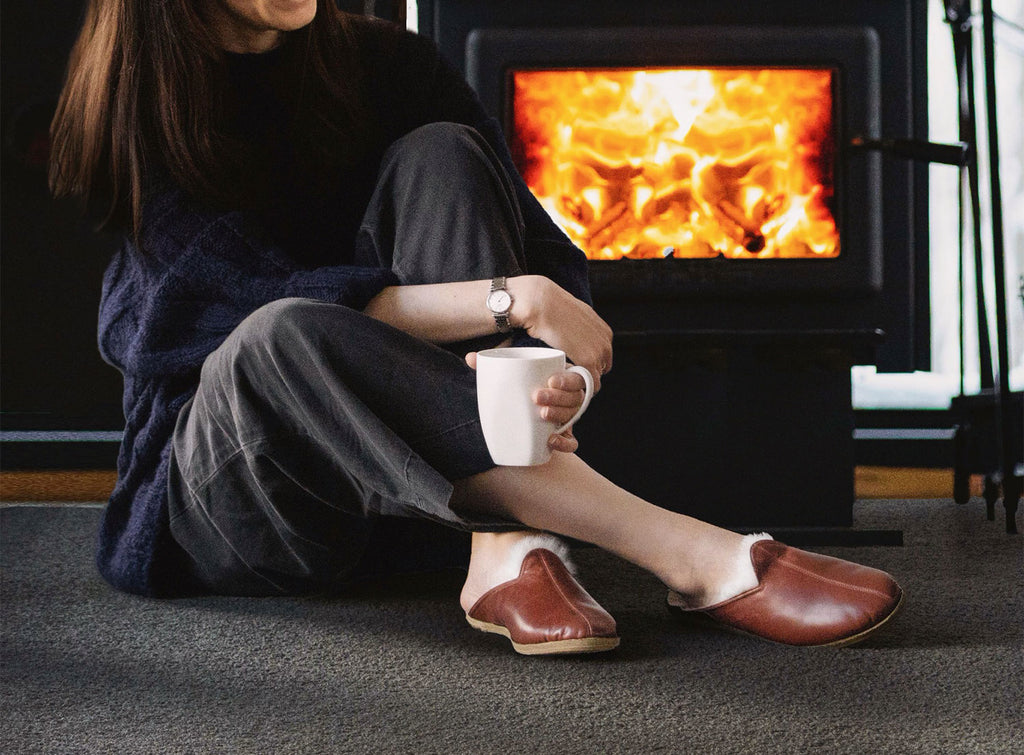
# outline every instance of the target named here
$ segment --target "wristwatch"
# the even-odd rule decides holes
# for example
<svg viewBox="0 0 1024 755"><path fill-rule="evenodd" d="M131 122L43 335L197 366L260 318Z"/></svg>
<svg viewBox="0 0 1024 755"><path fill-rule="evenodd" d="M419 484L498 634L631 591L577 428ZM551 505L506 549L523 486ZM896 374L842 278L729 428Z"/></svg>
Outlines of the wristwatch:
<svg viewBox="0 0 1024 755"><path fill-rule="evenodd" d="M506 333L512 330L509 314L514 300L506 288L506 280L504 276L492 278L490 289L486 301L487 307L494 317L498 332Z"/></svg>

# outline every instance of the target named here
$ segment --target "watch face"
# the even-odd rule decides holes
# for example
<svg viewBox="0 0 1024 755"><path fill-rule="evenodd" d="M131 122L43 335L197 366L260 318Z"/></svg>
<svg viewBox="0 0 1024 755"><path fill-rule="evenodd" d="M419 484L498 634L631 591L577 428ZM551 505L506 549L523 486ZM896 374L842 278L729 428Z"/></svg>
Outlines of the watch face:
<svg viewBox="0 0 1024 755"><path fill-rule="evenodd" d="M491 311L497 313L503 313L508 311L512 302L511 297L507 291L503 290L499 290L490 293L488 297L488 306Z"/></svg>

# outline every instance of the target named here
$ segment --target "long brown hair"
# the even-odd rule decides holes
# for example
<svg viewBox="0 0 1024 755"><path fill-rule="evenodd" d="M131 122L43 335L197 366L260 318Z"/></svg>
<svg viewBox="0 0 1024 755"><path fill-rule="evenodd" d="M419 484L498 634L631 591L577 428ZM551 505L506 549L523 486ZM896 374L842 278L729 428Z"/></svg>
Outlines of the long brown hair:
<svg viewBox="0 0 1024 755"><path fill-rule="evenodd" d="M230 204L237 200L239 165L246 147L224 130L224 89L226 82L224 55L193 0L89 0L80 34L71 53L66 79L51 126L50 187L56 197L80 197L98 218L100 227L129 228L138 238L145 195L154 172L165 171L169 180L200 200ZM297 141L330 162L345 161L356 148L365 115L358 96L359 70L352 49L347 17L330 1L321 3L312 24L285 37L295 71L303 138Z"/></svg>

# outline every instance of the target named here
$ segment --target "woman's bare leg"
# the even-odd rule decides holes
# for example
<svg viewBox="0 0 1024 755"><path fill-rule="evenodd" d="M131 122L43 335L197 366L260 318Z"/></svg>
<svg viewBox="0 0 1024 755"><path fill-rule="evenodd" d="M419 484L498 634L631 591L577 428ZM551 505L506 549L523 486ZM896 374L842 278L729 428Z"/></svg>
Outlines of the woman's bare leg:
<svg viewBox="0 0 1024 755"><path fill-rule="evenodd" d="M572 454L556 453L548 463L533 467L498 467L458 482L452 504L454 509L498 514L535 529L548 531L595 544L653 573L669 587L687 596L696 605L704 604L706 596L715 595L719 586L736 578L736 563L742 563L744 545L741 535L653 505L613 484ZM474 535L472 560L461 602L466 609L489 587L487 572L523 533Z"/></svg>

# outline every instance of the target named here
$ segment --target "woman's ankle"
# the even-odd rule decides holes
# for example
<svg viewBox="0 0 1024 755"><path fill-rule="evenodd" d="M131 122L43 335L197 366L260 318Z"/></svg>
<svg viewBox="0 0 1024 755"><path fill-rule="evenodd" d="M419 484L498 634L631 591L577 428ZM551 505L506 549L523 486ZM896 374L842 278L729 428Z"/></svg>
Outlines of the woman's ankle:
<svg viewBox="0 0 1024 755"><path fill-rule="evenodd" d="M519 530L510 532L490 533L473 533L470 561L466 582L460 596L460 603L467 612L480 596L495 586L518 576L518 569L527 551L537 547L545 547L556 552L564 561L567 557L568 550L564 543L552 535L534 530Z"/></svg>
<svg viewBox="0 0 1024 755"><path fill-rule="evenodd" d="M750 555L751 545L760 540L771 540L771 536L765 533L744 535L731 555L724 556L716 568L709 570L700 589L690 594L682 594L683 600L689 607L696 608L715 605L735 597L756 587L759 583Z"/></svg>
<svg viewBox="0 0 1024 755"><path fill-rule="evenodd" d="M691 533L688 544L677 548L675 558L664 570L655 572L671 590L680 594L689 606L705 606L720 602L755 587L758 583L750 558L750 547L756 540L770 538L770 535L744 535L704 524L702 530L695 536Z"/></svg>

